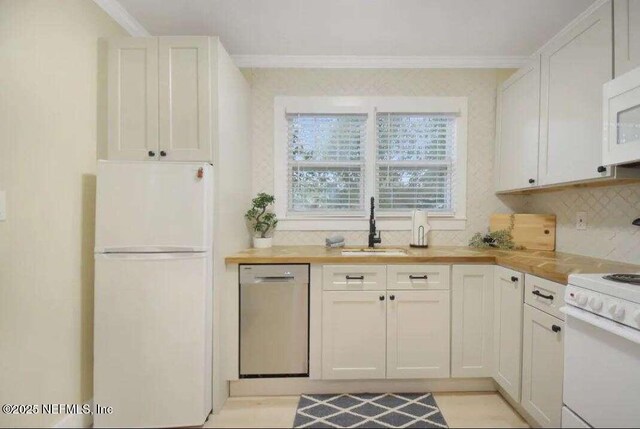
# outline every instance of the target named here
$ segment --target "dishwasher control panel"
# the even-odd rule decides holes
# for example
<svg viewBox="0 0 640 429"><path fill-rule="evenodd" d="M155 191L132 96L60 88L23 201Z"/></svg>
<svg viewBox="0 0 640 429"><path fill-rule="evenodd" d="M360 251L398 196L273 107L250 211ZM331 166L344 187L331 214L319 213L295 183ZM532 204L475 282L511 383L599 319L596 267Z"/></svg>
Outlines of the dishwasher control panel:
<svg viewBox="0 0 640 429"><path fill-rule="evenodd" d="M309 283L309 264L265 264L263 265L240 265L240 284L251 283L284 282Z"/></svg>

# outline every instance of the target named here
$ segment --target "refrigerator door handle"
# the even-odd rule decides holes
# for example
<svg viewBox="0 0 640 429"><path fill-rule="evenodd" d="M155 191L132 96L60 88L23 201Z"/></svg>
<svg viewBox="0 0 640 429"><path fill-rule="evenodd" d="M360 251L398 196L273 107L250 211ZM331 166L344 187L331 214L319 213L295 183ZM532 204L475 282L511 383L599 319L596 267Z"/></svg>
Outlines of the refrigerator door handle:
<svg viewBox="0 0 640 429"><path fill-rule="evenodd" d="M115 253L174 253L183 252L187 253L200 252L208 252L210 249L206 247L175 246L174 246L128 246L124 247L107 247L103 248L99 247L95 247L94 253L108 254Z"/></svg>
<svg viewBox="0 0 640 429"><path fill-rule="evenodd" d="M177 253L99 253L95 254L95 259L114 260L169 260L192 259L201 259L208 258L209 254L205 252L179 252Z"/></svg>

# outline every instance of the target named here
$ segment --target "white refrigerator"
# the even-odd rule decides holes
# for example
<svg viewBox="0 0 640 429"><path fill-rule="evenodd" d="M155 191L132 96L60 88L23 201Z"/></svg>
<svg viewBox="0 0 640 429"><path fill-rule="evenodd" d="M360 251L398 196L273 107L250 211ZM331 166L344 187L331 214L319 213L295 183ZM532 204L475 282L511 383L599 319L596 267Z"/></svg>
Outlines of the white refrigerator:
<svg viewBox="0 0 640 429"><path fill-rule="evenodd" d="M112 413L94 414L94 427L170 427L203 425L211 409L212 307L212 211L213 197L212 166L205 163L187 163L99 161L97 177L95 264L94 368L94 404L112 408Z"/></svg>

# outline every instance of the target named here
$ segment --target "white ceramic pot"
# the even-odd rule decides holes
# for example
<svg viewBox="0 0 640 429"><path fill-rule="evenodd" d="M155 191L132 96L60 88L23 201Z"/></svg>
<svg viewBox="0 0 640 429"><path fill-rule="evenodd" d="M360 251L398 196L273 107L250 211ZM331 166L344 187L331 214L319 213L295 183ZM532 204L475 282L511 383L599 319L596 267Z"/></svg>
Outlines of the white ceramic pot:
<svg viewBox="0 0 640 429"><path fill-rule="evenodd" d="M266 238L254 237L253 240L253 247L256 248L268 248L272 247L272 237Z"/></svg>

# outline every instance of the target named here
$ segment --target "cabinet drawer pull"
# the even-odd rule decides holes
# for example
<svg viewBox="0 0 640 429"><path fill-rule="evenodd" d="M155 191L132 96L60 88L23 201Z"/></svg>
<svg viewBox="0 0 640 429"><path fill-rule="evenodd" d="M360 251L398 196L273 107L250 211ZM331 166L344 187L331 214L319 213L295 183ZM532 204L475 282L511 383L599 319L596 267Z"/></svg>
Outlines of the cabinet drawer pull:
<svg viewBox="0 0 640 429"><path fill-rule="evenodd" d="M554 296L552 295L546 295L537 290L533 290L532 293L534 295L545 299L552 300L553 302Z"/></svg>
<svg viewBox="0 0 640 429"><path fill-rule="evenodd" d="M385 296L384 295L380 295L379 298L380 301L384 301L385 300Z"/></svg>
<svg viewBox="0 0 640 429"><path fill-rule="evenodd" d="M416 275L409 275L409 279L413 280L416 279L423 279L427 280L429 276L425 275L420 276Z"/></svg>
<svg viewBox="0 0 640 429"><path fill-rule="evenodd" d="M395 295L390 295L390 299L391 301L395 300Z"/></svg>
<svg viewBox="0 0 640 429"><path fill-rule="evenodd" d="M148 156L151 157L155 157L156 153L155 155L155 152L150 150L149 152L148 150Z"/></svg>
<svg viewBox="0 0 640 429"><path fill-rule="evenodd" d="M166 157L167 155L166 151L160 151L160 156L162 157Z"/></svg>
<svg viewBox="0 0 640 429"><path fill-rule="evenodd" d="M516 276L512 276L511 279L512 282L516 282L520 279Z"/></svg>
<svg viewBox="0 0 640 429"><path fill-rule="evenodd" d="M359 276L354 276L346 275L346 280L364 280L364 276L363 275Z"/></svg>
<svg viewBox="0 0 640 429"><path fill-rule="evenodd" d="M552 331L555 333L557 333L561 331L561 327L557 325L553 324L555 325L552 325Z"/></svg>

